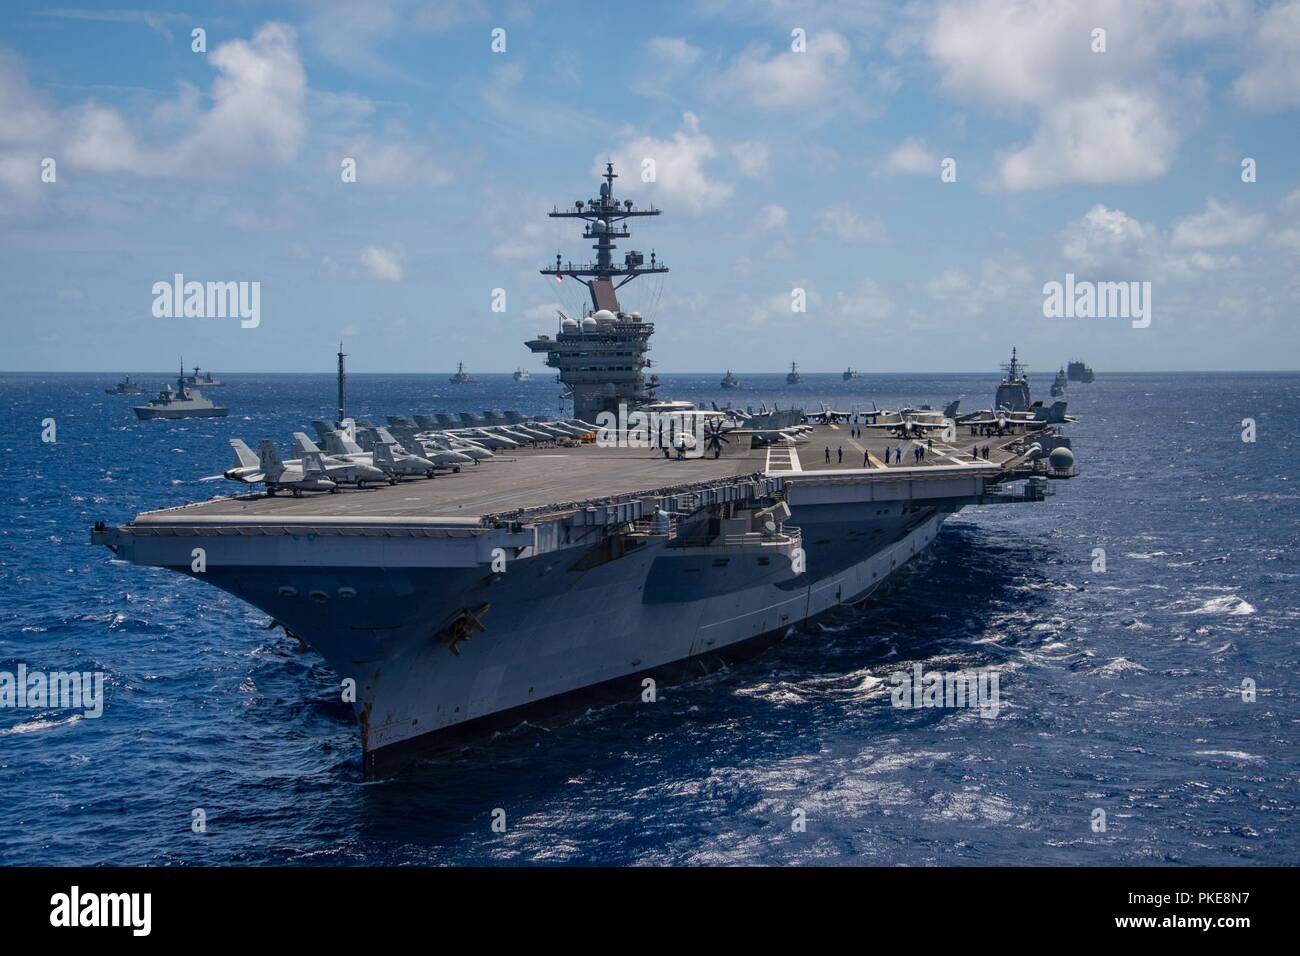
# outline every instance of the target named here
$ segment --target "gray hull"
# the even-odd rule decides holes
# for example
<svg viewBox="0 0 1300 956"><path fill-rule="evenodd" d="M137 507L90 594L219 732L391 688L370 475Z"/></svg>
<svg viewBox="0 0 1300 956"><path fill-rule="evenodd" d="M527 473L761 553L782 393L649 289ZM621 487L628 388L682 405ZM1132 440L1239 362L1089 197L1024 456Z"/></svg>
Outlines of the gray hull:
<svg viewBox="0 0 1300 956"><path fill-rule="evenodd" d="M631 554L591 566L584 548L513 561L503 574L484 574L481 568L435 568L277 567L225 569L212 561L204 579L261 608L321 653L342 678L353 678L368 772L414 745L461 738L468 725L494 726L536 704L699 657L711 657L781 636L792 627L840 605L860 601L930 543L952 509L928 508L903 515L901 507L870 509L830 505L796 509L791 521L801 525L808 571L797 575L787 557L702 548L675 549L658 540ZM484 630L459 643L455 654L433 636L452 608L485 606Z"/></svg>
<svg viewBox="0 0 1300 956"><path fill-rule="evenodd" d="M229 409L222 407L213 407L190 409L164 408L152 408L144 406L134 408L139 419L174 419L220 417L226 417Z"/></svg>

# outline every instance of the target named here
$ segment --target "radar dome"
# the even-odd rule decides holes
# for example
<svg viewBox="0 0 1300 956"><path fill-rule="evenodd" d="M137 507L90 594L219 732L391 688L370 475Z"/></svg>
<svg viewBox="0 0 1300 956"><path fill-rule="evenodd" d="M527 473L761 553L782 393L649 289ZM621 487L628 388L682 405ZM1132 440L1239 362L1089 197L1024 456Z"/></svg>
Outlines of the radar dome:
<svg viewBox="0 0 1300 956"><path fill-rule="evenodd" d="M1054 469L1060 470L1064 470L1068 469L1074 465L1075 459L1072 452L1068 447L1060 446L1051 451L1049 455L1049 462Z"/></svg>
<svg viewBox="0 0 1300 956"><path fill-rule="evenodd" d="M608 310L603 309L595 312L593 318L597 323L602 325L614 323L616 320L614 313Z"/></svg>
<svg viewBox="0 0 1300 956"><path fill-rule="evenodd" d="M596 320L591 316L585 316L581 322L582 330L587 331L595 330L597 326Z"/></svg>
<svg viewBox="0 0 1300 956"><path fill-rule="evenodd" d="M566 331L574 330L578 328L578 323L575 319L566 317L562 321L561 328Z"/></svg>
<svg viewBox="0 0 1300 956"><path fill-rule="evenodd" d="M606 231L607 227L606 223L602 220L595 220L592 224L591 229L593 233L603 233Z"/></svg>

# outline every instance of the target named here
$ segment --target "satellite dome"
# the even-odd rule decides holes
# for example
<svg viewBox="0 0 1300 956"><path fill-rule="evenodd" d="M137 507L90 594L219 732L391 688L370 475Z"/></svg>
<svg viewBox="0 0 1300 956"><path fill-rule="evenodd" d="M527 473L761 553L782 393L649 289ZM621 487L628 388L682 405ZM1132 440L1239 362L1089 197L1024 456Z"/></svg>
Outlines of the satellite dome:
<svg viewBox="0 0 1300 956"><path fill-rule="evenodd" d="M575 319L566 317L562 321L561 328L566 331L574 330L578 328L578 323Z"/></svg>
<svg viewBox="0 0 1300 956"><path fill-rule="evenodd" d="M581 325L584 332L594 330L597 326L596 320L591 316L587 316L582 319Z"/></svg>
<svg viewBox="0 0 1300 956"><path fill-rule="evenodd" d="M1049 455L1049 462L1054 469L1060 470L1064 470L1068 469L1074 465L1075 459L1072 451L1068 448L1063 446L1059 446L1051 451Z"/></svg>
<svg viewBox="0 0 1300 956"><path fill-rule="evenodd" d="M599 324L604 325L616 322L616 318L613 312L603 309L595 312L593 318Z"/></svg>
<svg viewBox="0 0 1300 956"><path fill-rule="evenodd" d="M641 321L642 317L641 312L633 312L628 316L632 321L637 322Z"/></svg>
<svg viewBox="0 0 1300 956"><path fill-rule="evenodd" d="M591 229L593 233L603 233L607 230L607 225L604 220L595 220L592 224Z"/></svg>

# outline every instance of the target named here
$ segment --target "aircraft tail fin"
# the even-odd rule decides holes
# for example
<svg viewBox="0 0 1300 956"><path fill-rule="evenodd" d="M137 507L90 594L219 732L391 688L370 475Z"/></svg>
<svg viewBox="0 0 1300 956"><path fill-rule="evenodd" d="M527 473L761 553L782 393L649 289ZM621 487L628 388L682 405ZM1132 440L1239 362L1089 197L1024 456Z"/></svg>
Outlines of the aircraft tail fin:
<svg viewBox="0 0 1300 956"><path fill-rule="evenodd" d="M229 443L235 454L237 467L248 468L255 468L259 466L259 460L257 455L251 450L247 444L240 439L236 438L231 438Z"/></svg>
<svg viewBox="0 0 1300 956"><path fill-rule="evenodd" d="M375 444L373 448L373 458L374 464L378 467L395 464L391 445L385 442L380 441Z"/></svg>
<svg viewBox="0 0 1300 956"><path fill-rule="evenodd" d="M324 442L326 434L334 428L334 425L326 420L317 419L312 421L313 428L320 440Z"/></svg>
<svg viewBox="0 0 1300 956"><path fill-rule="evenodd" d="M346 454L358 454L362 452L362 448L345 432L340 432L338 435L339 440L344 449Z"/></svg>
<svg viewBox="0 0 1300 956"><path fill-rule="evenodd" d="M301 458L308 454L321 451L317 445L303 432L293 432L295 456Z"/></svg>
<svg viewBox="0 0 1300 956"><path fill-rule="evenodd" d="M308 477L324 475L326 471L322 455L319 451L314 452L310 452L303 456L303 471L304 477Z"/></svg>
<svg viewBox="0 0 1300 956"><path fill-rule="evenodd" d="M259 444L259 466L268 479L273 481L285 472L285 467L281 461L274 445L270 440L262 440Z"/></svg>
<svg viewBox="0 0 1300 956"><path fill-rule="evenodd" d="M960 400L954 400L945 406L943 414L945 418L953 419L957 416Z"/></svg>
<svg viewBox="0 0 1300 956"><path fill-rule="evenodd" d="M346 448L343 442L341 433L336 430L330 430L324 435L325 447L325 452L335 456L347 454Z"/></svg>

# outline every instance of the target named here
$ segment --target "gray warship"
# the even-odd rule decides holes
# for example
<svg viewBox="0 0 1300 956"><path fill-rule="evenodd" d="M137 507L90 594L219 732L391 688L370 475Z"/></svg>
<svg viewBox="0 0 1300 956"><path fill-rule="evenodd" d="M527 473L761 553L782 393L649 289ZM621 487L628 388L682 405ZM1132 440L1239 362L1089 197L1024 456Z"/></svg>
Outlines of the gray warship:
<svg viewBox="0 0 1300 956"><path fill-rule="evenodd" d="M464 362L458 363L457 372L448 378L451 384L477 384L477 380L464 371Z"/></svg>
<svg viewBox="0 0 1300 956"><path fill-rule="evenodd" d="M470 469L393 487L296 497L248 495L141 513L125 524L95 523L90 538L127 563L169 569L221 588L254 606L323 657L342 680L359 722L363 772L371 779L415 754L527 718L579 693L639 701L645 680L697 676L717 660L748 656L820 616L861 603L936 539L945 520L966 506L1042 502L1074 471L1069 439L1022 392L1027 411L982 430L982 453L960 449L955 409L858 413L712 409L655 398L656 378L644 376L653 324L621 308L617 288L667 266L632 250L615 262L613 240L630 236L624 220L660 214L614 198L615 169L609 164L597 196L551 216L581 219L598 255L593 263L557 262L540 271L586 284L591 308L528 342L568 387L576 416L565 427L518 423L509 434L538 437L536 445L514 444ZM997 392L997 406L1023 385L1017 365ZM482 421L461 415L474 434L488 435ZM442 413L425 425L451 427L455 420Z"/></svg>
<svg viewBox="0 0 1300 956"><path fill-rule="evenodd" d="M1050 393L1052 397L1061 397L1065 392L1068 381L1066 371L1062 366L1058 371L1050 389Z"/></svg>
<svg viewBox="0 0 1300 956"><path fill-rule="evenodd" d="M1095 374L1092 368L1082 361L1078 360L1072 360L1068 363L1067 370L1068 381L1089 384L1095 380Z"/></svg>
<svg viewBox="0 0 1300 956"><path fill-rule="evenodd" d="M169 385L165 385L157 397L145 405L133 407L137 417L142 420L155 419L178 419L202 417L225 417L228 413L228 408L216 405L199 391L188 384L182 366L175 391Z"/></svg>
<svg viewBox="0 0 1300 956"><path fill-rule="evenodd" d="M131 381L130 376L126 376L123 380L116 384L113 388L105 389L105 393L111 395L137 395L146 393L146 389L138 383Z"/></svg>
<svg viewBox="0 0 1300 956"><path fill-rule="evenodd" d="M200 367L196 365L193 369L193 375L185 378L186 385L193 388L198 387L207 388L222 387L226 386L224 382L213 377L210 371L205 373L200 374Z"/></svg>

